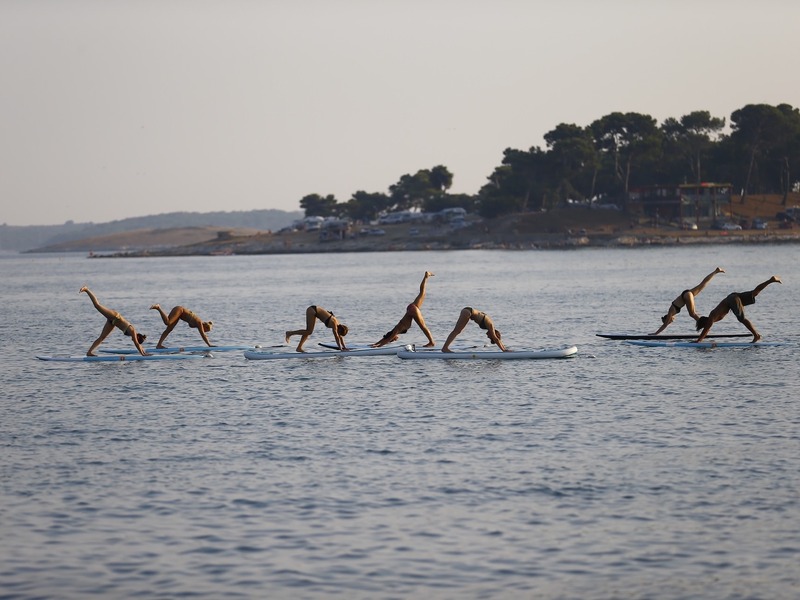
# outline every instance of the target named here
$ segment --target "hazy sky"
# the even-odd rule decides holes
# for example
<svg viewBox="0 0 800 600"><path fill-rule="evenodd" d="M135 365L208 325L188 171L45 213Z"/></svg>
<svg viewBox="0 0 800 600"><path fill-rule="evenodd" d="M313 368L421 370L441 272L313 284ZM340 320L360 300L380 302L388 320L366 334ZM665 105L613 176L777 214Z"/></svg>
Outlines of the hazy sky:
<svg viewBox="0 0 800 600"><path fill-rule="evenodd" d="M454 174L453 192L476 193L502 159L503 149L544 146L543 135L561 122L584 126L612 111L647 113L660 121L701 109L727 119L732 111L752 103L800 105L800 3L796 0L553 0L218 0L0 0L0 224L21 225L110 220L175 211L249 210L258 208L299 209L299 200L308 193L333 194L343 203L356 191L384 192L404 174L443 164Z"/></svg>

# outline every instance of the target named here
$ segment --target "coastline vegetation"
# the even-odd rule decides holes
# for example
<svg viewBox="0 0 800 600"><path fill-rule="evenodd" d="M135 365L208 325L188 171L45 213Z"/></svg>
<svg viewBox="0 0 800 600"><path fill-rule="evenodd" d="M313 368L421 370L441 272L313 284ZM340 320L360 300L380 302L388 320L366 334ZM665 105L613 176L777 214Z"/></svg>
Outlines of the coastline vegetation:
<svg viewBox="0 0 800 600"><path fill-rule="evenodd" d="M484 218L551 209L568 201L583 203L597 201L626 209L632 189L638 186L695 183L713 181L730 183L743 203L749 194L780 194L785 205L791 191L800 191L800 110L789 105L749 104L733 112L728 121L703 110L694 111L679 118L668 118L659 124L652 116L633 112L612 112L584 126L562 122L544 135L546 147L534 146L526 150L507 148L500 163L487 178L487 183L475 194L449 194L454 176L445 165L439 165L403 175L384 192L357 191L343 203L332 195L308 194L299 201L306 216L343 217L362 222L374 221L381 213L417 209L427 212L437 212L446 208L461 207Z"/></svg>

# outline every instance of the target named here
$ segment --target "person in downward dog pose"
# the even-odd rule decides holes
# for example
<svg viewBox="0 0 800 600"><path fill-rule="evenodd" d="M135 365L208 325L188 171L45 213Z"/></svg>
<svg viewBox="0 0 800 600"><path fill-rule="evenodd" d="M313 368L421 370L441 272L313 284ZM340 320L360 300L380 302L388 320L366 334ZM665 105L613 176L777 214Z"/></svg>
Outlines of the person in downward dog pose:
<svg viewBox="0 0 800 600"><path fill-rule="evenodd" d="M465 307L461 311L456 324L454 328L447 338L445 343L442 348L442 352L453 352L448 348L454 340L463 330L470 320L474 321L480 328L486 330L486 335L494 345L495 344L504 352L508 351L501 341L501 335L500 331L495 329L492 319L486 313L476 310L471 307Z"/></svg>
<svg viewBox="0 0 800 600"><path fill-rule="evenodd" d="M96 309L106 318L106 322L102 330L100 335L91 346L85 355L90 356L95 356L94 351L108 336L112 332L114 328L120 329L124 335L131 337L134 344L139 353L144 356L148 355L141 345L147 337L137 332L132 324L122 317L119 313L100 304L95 295L88 287L84 286L79 291L79 293L86 293L89 297Z"/></svg>
<svg viewBox="0 0 800 600"><path fill-rule="evenodd" d="M407 305L405 313L398 323L377 342L371 345L371 347L378 348L395 341L403 334L407 332L414 321L415 321L429 341L424 347L431 347L435 345L433 338L430 331L426 325L421 311L421 307L425 298L427 281L431 277L435 275L427 270L420 284L419 293L416 297L413 302Z"/></svg>
<svg viewBox="0 0 800 600"><path fill-rule="evenodd" d="M750 292L735 292L730 294L724 299L711 311L707 317L701 317L697 320L696 329L701 332L696 342L701 342L708 334L714 323L723 319L731 311L737 318L753 335L753 342L757 342L762 337L751 323L745 316L744 307L755 303L756 296L771 283L782 283L780 277L773 275L770 279L760 284Z"/></svg>
<svg viewBox="0 0 800 600"><path fill-rule="evenodd" d="M206 333L212 329L213 321L203 321L193 312L182 306L175 306L168 315L164 311L159 304L154 304L149 308L152 310L157 310L160 315L162 320L166 327L155 348L164 348L163 344L167 337L181 320L187 323L190 328L197 329L207 346L212 347Z"/></svg>
<svg viewBox="0 0 800 600"><path fill-rule="evenodd" d="M657 335L669 326L674 320L676 316L681 310L685 306L689 314L696 322L700 317L696 312L694 299L706 286L715 275L719 273L725 273L724 269L717 267L714 271L705 277L697 286L683 291L671 304L666 315L661 318L662 324L660 328L650 335Z"/></svg>
<svg viewBox="0 0 800 600"><path fill-rule="evenodd" d="M314 330L316 320L319 319L327 327L331 329L338 348L341 350L348 350L345 345L343 338L348 333L348 329L346 325L339 323L333 313L319 306L313 305L306 308L306 328L292 331L286 331L285 336L285 341L288 344L292 336L298 335L302 336L296 350L299 352L304 352L303 345Z"/></svg>

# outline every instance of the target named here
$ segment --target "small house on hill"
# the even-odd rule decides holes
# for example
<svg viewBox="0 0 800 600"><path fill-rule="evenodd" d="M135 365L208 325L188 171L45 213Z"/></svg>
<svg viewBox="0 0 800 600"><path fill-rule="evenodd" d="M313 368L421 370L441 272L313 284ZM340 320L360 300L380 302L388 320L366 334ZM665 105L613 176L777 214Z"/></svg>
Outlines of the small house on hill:
<svg viewBox="0 0 800 600"><path fill-rule="evenodd" d="M630 190L629 207L631 211L651 218L656 222L691 222L699 225L712 222L725 213L731 213L732 184L705 182L697 184L680 184L644 186Z"/></svg>

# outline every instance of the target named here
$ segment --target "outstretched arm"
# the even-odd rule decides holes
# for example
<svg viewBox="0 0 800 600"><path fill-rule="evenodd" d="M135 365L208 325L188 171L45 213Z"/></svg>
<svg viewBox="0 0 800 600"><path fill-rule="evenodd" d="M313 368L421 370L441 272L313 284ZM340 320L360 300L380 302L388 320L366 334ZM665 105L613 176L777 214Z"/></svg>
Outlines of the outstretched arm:
<svg viewBox="0 0 800 600"><path fill-rule="evenodd" d="M705 326L699 336L695 341L697 343L702 342L708 334L710 330L713 325L713 321L709 318Z"/></svg>
<svg viewBox="0 0 800 600"><path fill-rule="evenodd" d="M138 339L138 335L135 329L135 327L131 326L129 332L132 338L134 344L137 349L142 356L148 356L148 353L144 349Z"/></svg>
<svg viewBox="0 0 800 600"><path fill-rule="evenodd" d="M674 314L673 309L671 306L668 313L663 319L662 326L657 330L649 335L655 336L659 334L663 331L672 323L674 319Z"/></svg>
<svg viewBox="0 0 800 600"><path fill-rule="evenodd" d="M208 347L212 347L213 346L210 342L205 331L202 321L201 321L199 326L198 329L202 338Z"/></svg>
<svg viewBox="0 0 800 600"><path fill-rule="evenodd" d="M509 351L503 344L493 325L490 325L488 331L489 337L501 350L501 351L505 352Z"/></svg>
<svg viewBox="0 0 800 600"><path fill-rule="evenodd" d="M377 342L370 346L374 348L379 348L384 346L389 343L393 342L397 340L399 336L398 331L399 325L396 325L391 331L386 334Z"/></svg>
<svg viewBox="0 0 800 600"><path fill-rule="evenodd" d="M345 345L344 341L338 330L338 322L334 322L332 328L334 337L338 348L343 351L349 349Z"/></svg>

